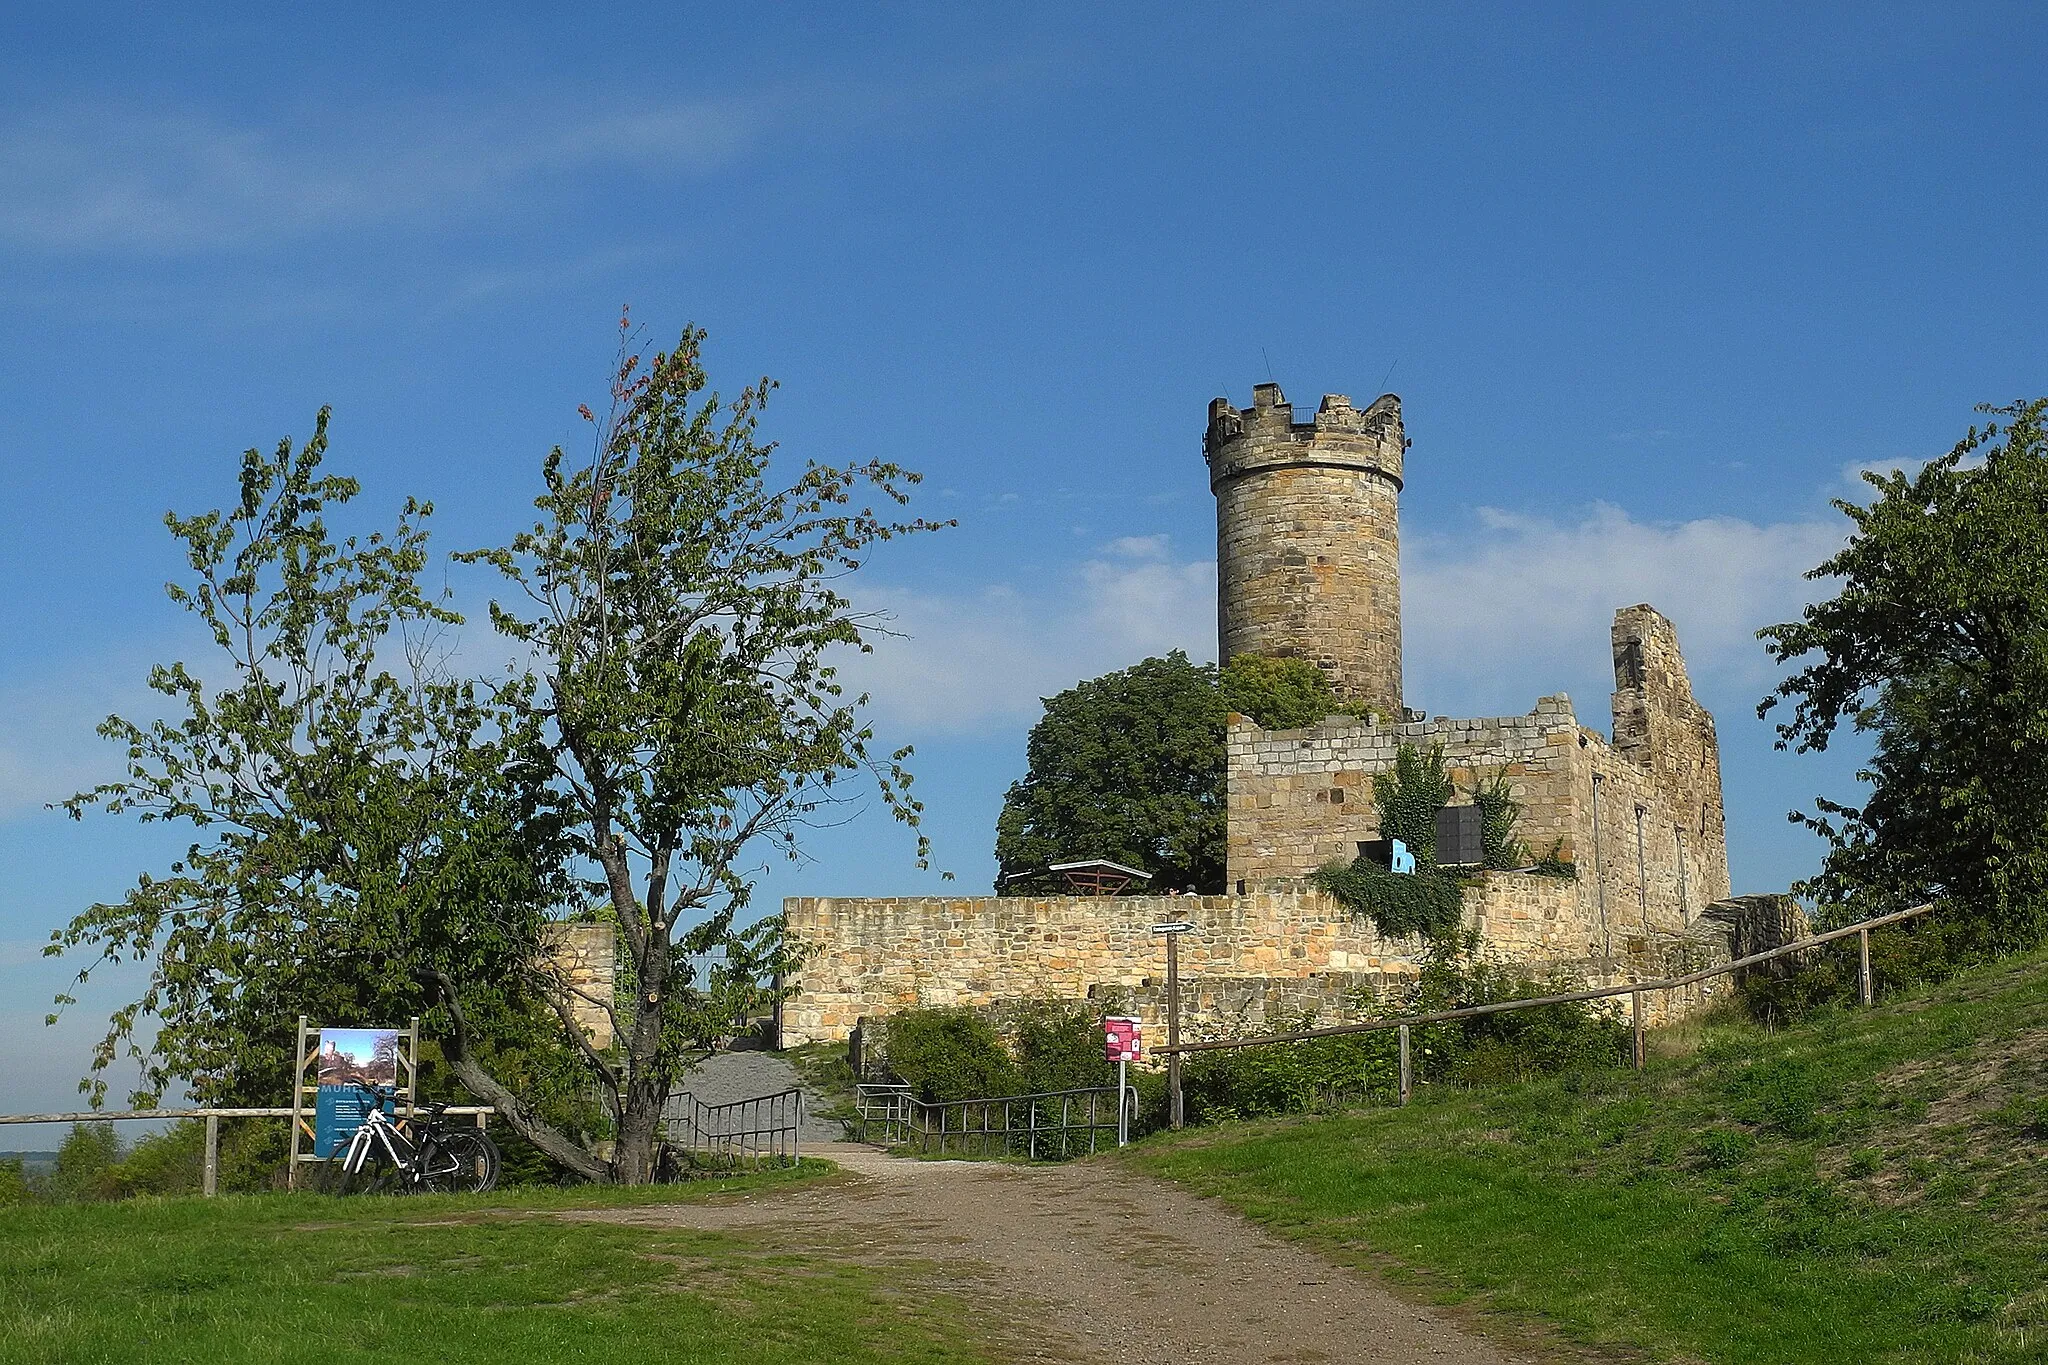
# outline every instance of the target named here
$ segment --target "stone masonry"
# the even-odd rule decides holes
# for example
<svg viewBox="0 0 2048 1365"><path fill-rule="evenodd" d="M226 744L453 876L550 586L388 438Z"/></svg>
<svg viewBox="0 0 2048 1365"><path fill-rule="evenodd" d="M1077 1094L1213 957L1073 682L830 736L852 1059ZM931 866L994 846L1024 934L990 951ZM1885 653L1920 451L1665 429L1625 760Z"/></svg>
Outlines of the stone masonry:
<svg viewBox="0 0 2048 1365"><path fill-rule="evenodd" d="M572 1017L594 1047L601 1051L610 1048L614 1040L613 1018L607 1007L616 1001L616 925L606 922L568 922L551 926L545 952L544 971L553 990L568 1004Z"/></svg>
<svg viewBox="0 0 2048 1365"><path fill-rule="evenodd" d="M783 903L790 935L812 949L797 995L782 1006L782 1045L844 1039L861 1020L919 1007L992 1007L1023 999L1091 1000L1135 1012L1152 1027L1164 1028L1164 945L1150 925L1176 919L1197 925L1180 943L1184 1020L1191 1037L1224 1036L1240 1028L1310 1019L1328 1024L1353 1017L1364 998L1398 988L1420 973L1425 945L1419 937L1386 939L1363 917L1307 885L1295 882L1239 896L792 898ZM1464 919L1498 957L1528 965L1538 976L1558 967L1600 985L1647 979L1726 959L1728 927L1703 921L1690 933L1636 935L1610 960L1585 953L1592 933L1576 883L1556 877L1494 873L1466 890ZM1660 1017L1668 1002L1652 999L1652 1017Z"/></svg>
<svg viewBox="0 0 2048 1365"><path fill-rule="evenodd" d="M1633 935L1685 932L1706 905L1729 895L1717 745L1712 717L1694 701L1671 623L1646 605L1618 611L1613 628L1615 742L1577 722L1568 697L1545 697L1525 716L1380 725L1335 716L1309 729L1269 733L1236 716L1229 731L1227 874L1233 889L1250 890L1271 880L1298 878L1331 861L1350 862L1360 841L1378 837L1371 777L1391 767L1399 745L1443 746L1454 782L1466 797L1482 781L1504 772L1524 810L1516 832L1537 858L1552 853L1577 865L1587 940L1571 947L1573 956L1613 957Z"/></svg>
<svg viewBox="0 0 2048 1365"><path fill-rule="evenodd" d="M1253 408L1242 412L1220 398L1210 404L1205 450L1217 506L1220 658L1247 654L1307 658L1321 667L1339 694L1392 721L1402 717L1397 509L1405 445L1398 398L1387 394L1361 412L1343 395L1325 395L1311 423L1297 423L1277 383L1255 386Z"/></svg>

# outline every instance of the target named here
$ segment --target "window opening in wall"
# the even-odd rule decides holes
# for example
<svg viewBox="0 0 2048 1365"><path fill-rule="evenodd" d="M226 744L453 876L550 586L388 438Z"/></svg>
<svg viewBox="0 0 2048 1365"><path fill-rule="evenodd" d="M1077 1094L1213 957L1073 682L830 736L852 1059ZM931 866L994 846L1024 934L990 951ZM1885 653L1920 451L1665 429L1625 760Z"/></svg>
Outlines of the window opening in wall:
<svg viewBox="0 0 2048 1365"><path fill-rule="evenodd" d="M1639 902L1643 928L1648 932L1646 854L1644 822L1647 808L1639 803L1635 808L1638 863L1638 880Z"/></svg>
<svg viewBox="0 0 2048 1365"><path fill-rule="evenodd" d="M1592 777L1592 799L1591 803L1594 871L1597 909L1602 942L1602 957L1612 957L1611 936L1607 918L1607 906L1602 851L1601 808L1602 776L1596 773Z"/></svg>
<svg viewBox="0 0 2048 1365"><path fill-rule="evenodd" d="M1677 856L1678 894L1682 924L1689 926L1689 894L1685 834L1682 827L1674 827Z"/></svg>

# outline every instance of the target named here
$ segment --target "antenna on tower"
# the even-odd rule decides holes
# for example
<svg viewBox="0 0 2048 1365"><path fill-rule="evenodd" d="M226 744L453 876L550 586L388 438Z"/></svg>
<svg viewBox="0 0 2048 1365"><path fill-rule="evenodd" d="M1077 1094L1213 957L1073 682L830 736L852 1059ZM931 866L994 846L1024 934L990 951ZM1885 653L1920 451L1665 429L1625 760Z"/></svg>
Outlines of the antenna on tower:
<svg viewBox="0 0 2048 1365"><path fill-rule="evenodd" d="M1379 388L1381 394L1385 394L1388 390L1387 386L1390 381L1392 374L1398 365L1399 358L1398 355L1387 371Z"/></svg>
<svg viewBox="0 0 2048 1365"><path fill-rule="evenodd" d="M1262 346L1261 352L1268 374L1269 382L1277 383L1266 348Z"/></svg>

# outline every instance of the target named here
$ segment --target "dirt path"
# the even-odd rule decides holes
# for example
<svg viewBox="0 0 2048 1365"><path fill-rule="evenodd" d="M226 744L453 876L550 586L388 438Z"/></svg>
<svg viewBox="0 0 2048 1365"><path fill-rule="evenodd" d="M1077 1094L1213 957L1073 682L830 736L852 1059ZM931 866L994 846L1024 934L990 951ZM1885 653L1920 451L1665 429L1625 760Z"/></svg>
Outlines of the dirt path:
<svg viewBox="0 0 2048 1365"><path fill-rule="evenodd" d="M636 1224L744 1230L779 1245L883 1261L937 1262L954 1292L988 1301L1014 1355L1026 1361L1130 1362L1134 1365L1223 1365L1228 1362L1428 1362L1432 1365L1501 1365L1522 1360L1424 1308L1403 1302L1375 1283L1252 1227L1227 1209L1166 1184L1098 1161L1034 1167L987 1163L910 1161L849 1144L819 1150L848 1171L839 1181L717 1205L677 1205L574 1215Z"/></svg>

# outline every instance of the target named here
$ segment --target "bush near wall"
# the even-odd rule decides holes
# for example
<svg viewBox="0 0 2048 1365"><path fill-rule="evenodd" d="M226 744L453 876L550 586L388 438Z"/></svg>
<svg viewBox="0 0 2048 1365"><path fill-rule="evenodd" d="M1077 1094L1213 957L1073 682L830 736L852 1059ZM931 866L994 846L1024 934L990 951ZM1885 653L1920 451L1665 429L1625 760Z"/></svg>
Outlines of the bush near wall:
<svg viewBox="0 0 2048 1365"><path fill-rule="evenodd" d="M1094 1005L1049 999L1012 1002L989 1010L961 1007L908 1010L888 1017L883 1030L886 1069L912 1087L919 1098L930 1103L1114 1085L1115 1067L1104 1059L1100 1013Z"/></svg>
<svg viewBox="0 0 2048 1365"><path fill-rule="evenodd" d="M1329 1109L1364 1100L1391 1101L1398 1089L1398 1034L1390 1029L1324 1039L1188 1054L1182 1087L1191 1123ZM1505 1012L1411 1029L1411 1069L1416 1082L1426 1084L1484 1084L1623 1063L1630 1030L1620 1019L1582 1002ZM1574 991L1584 984L1563 971L1535 977L1522 966L1486 957L1474 932L1435 937L1429 944L1422 973L1411 987L1362 1005L1364 1018L1391 1018ZM1304 1020L1299 1027L1275 1027L1280 1035L1311 1026Z"/></svg>

